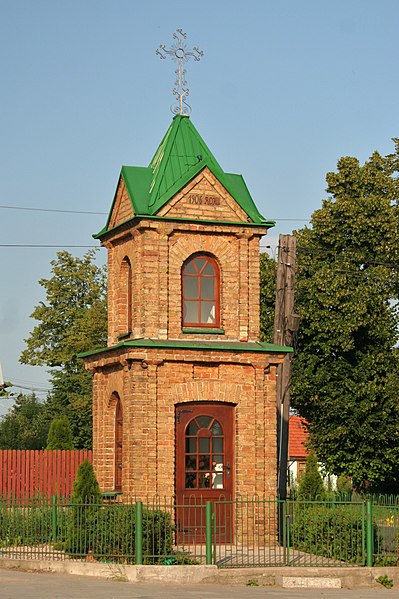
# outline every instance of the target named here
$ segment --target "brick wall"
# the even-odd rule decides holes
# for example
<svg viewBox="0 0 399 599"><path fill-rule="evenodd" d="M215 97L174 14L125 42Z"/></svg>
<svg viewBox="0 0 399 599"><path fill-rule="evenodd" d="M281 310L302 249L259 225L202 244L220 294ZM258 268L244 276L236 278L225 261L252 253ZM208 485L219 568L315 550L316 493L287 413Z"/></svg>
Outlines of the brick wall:
<svg viewBox="0 0 399 599"><path fill-rule="evenodd" d="M179 338L192 339L197 337L182 332L181 269L185 260L195 252L205 252L214 256L219 264L221 276L221 327L225 334L219 336L202 334L200 338L248 341L259 340L259 240L265 231L261 228L231 225L177 222L173 223L143 219L134 226L127 225L103 243L108 249L109 345L116 344L121 336L128 333L126 322L126 288L122 283L124 266L128 260L132 267L132 324L130 338ZM198 219L209 217L208 206L196 205L191 208ZM218 218L226 218L226 212L221 209ZM178 195L188 196L186 191ZM211 207L214 212L219 207ZM243 211L237 206L238 213Z"/></svg>
<svg viewBox="0 0 399 599"><path fill-rule="evenodd" d="M202 401L225 402L235 406L235 492L244 495L256 493L274 496L276 484L276 429L275 366L282 358L249 353L235 355L229 352L208 352L206 358L203 352L194 350L138 350L120 352L117 357L113 351L103 356L94 378L94 464L102 490L112 490L114 485L115 393L122 399L124 421L123 492L144 496L156 493L162 496L174 494L175 442L175 406L188 402Z"/></svg>

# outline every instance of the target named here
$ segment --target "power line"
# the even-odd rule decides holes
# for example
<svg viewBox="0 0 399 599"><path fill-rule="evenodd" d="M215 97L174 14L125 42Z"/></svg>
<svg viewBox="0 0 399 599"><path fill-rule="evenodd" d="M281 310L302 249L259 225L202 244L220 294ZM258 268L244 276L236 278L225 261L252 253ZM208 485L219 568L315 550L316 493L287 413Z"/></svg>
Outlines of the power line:
<svg viewBox="0 0 399 599"><path fill-rule="evenodd" d="M97 248L101 247L97 245L96 246L92 245L73 245L51 244L0 244L0 247L25 248Z"/></svg>
<svg viewBox="0 0 399 599"><path fill-rule="evenodd" d="M99 215L108 215L108 212L86 211L73 210L55 209L44 208L28 207L20 206L0 205L0 209L20 210L25 211L34 211L56 213L76 214ZM310 222L311 218L271 218L271 220L281 222L285 221L294 222Z"/></svg>
<svg viewBox="0 0 399 599"><path fill-rule="evenodd" d="M94 215L106 215L109 214L104 212L88 211L69 210L57 209L40 208L28 207L18 206L0 205L0 208L5 209L17 210L32 211L46 212L55 213L81 214Z"/></svg>
<svg viewBox="0 0 399 599"><path fill-rule="evenodd" d="M8 386L11 388L12 387L19 389L22 389L31 391L35 391L43 393L47 393L47 392L51 391L51 388L31 387L20 385L15 384L11 382L12 383Z"/></svg>

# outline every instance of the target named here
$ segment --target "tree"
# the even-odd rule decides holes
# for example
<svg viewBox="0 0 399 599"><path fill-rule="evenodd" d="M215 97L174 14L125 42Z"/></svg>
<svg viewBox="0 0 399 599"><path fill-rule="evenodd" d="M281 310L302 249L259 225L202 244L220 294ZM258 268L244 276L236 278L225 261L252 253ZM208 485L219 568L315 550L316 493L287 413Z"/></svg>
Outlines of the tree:
<svg viewBox="0 0 399 599"><path fill-rule="evenodd" d="M86 460L79 465L70 502L72 507L70 515L70 520L68 528L67 536L64 547L66 551L72 553L85 554L91 552L94 540L98 538L98 525L101 507L102 499L99 485L95 475L93 465Z"/></svg>
<svg viewBox="0 0 399 599"><path fill-rule="evenodd" d="M1 363L0 364L0 397L7 397L11 394L6 390L11 386L11 383L7 381L4 381L2 372Z"/></svg>
<svg viewBox="0 0 399 599"><path fill-rule="evenodd" d="M307 457L305 471L299 482L298 489L298 497L301 498L312 501L325 499L326 495L322 477L319 470L317 458L315 452L311 450Z"/></svg>
<svg viewBox="0 0 399 599"><path fill-rule="evenodd" d="M68 418L65 416L61 416L63 417L53 419L51 423L47 439L47 444L46 449L51 450L73 450L73 444L72 433Z"/></svg>
<svg viewBox="0 0 399 599"><path fill-rule="evenodd" d="M13 407L0 419L0 449L22 449L26 450L41 449L45 448L49 424L47 420L43 403L33 393L30 395L25 395L21 394L16 397Z"/></svg>
<svg viewBox="0 0 399 599"><path fill-rule="evenodd" d="M276 279L277 266L276 261L263 252L260 256L260 317L261 341L268 342L272 342L273 338L274 315L275 307Z"/></svg>
<svg viewBox="0 0 399 599"><path fill-rule="evenodd" d="M398 340L399 236L399 216L398 212L399 184L397 177L399 162L399 140L395 139L395 154L384 157L376 152L362 167L356 158L344 157L339 160L337 173L327 173L328 192L330 196L312 216L312 228L305 228L297 232L298 262L298 285L296 291L296 310L302 317L293 364L292 403L310 423L309 431L311 443L328 472L351 477L354 488L359 491L399 491L399 391L398 386L399 358L396 346Z"/></svg>
<svg viewBox="0 0 399 599"><path fill-rule="evenodd" d="M8 397L10 396L10 392L6 390L10 387L13 385L9 382L4 382L0 387L0 397Z"/></svg>
<svg viewBox="0 0 399 599"><path fill-rule="evenodd" d="M99 268L95 263L96 251L90 250L81 258L74 257L67 251L57 252L57 259L51 262L53 276L48 279L40 279L39 284L46 290L46 301L36 306L31 316L38 321L26 343L27 347L22 353L20 360L24 364L48 366L51 370L52 390L47 401L46 406L50 419L64 415L68 418L72 430L74 446L78 448L90 448L92 435L92 388L91 375L85 371L82 362L76 355L80 352L106 345L107 318L106 309L106 276L104 268Z"/></svg>
<svg viewBox="0 0 399 599"><path fill-rule="evenodd" d="M100 489L94 470L92 463L86 460L79 465L74 483L73 492L71 500L72 503L77 502L89 503L90 502L94 503L101 500L101 495Z"/></svg>

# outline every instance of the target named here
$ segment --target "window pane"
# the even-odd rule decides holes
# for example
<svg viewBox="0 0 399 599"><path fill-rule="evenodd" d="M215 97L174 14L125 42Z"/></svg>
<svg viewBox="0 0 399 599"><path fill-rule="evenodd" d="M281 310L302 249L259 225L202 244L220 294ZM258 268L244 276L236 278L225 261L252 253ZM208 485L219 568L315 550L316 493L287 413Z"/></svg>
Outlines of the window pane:
<svg viewBox="0 0 399 599"><path fill-rule="evenodd" d="M198 416L196 419L197 422L199 427L202 428L208 428L212 420L212 418L208 416Z"/></svg>
<svg viewBox="0 0 399 599"><path fill-rule="evenodd" d="M223 438L213 438L212 441L212 452L215 453L223 453Z"/></svg>
<svg viewBox="0 0 399 599"><path fill-rule="evenodd" d="M216 456L212 464L212 488L223 489L223 469L222 456Z"/></svg>
<svg viewBox="0 0 399 599"><path fill-rule="evenodd" d="M210 453L210 439L208 438L199 438L199 450L197 450L201 453Z"/></svg>
<svg viewBox="0 0 399 599"><path fill-rule="evenodd" d="M207 275L215 275L215 272L213 266L208 261L208 263L202 273L202 274Z"/></svg>
<svg viewBox="0 0 399 599"><path fill-rule="evenodd" d="M196 488L196 474L194 473L186 473L185 487L188 488Z"/></svg>
<svg viewBox="0 0 399 599"><path fill-rule="evenodd" d="M202 277L201 280L201 298L206 299L214 299L215 297L215 279L213 278L208 278ZM196 296L191 296L194 297L198 297L198 295ZM188 294L185 295L188 297Z"/></svg>
<svg viewBox="0 0 399 599"><path fill-rule="evenodd" d="M198 299L199 295L198 290L198 277L184 277L184 295L185 299Z"/></svg>
<svg viewBox="0 0 399 599"><path fill-rule="evenodd" d="M223 431L218 421L215 420L211 428L211 432L212 436L223 436Z"/></svg>
<svg viewBox="0 0 399 599"><path fill-rule="evenodd" d="M214 302L201 302L201 323L204 324L215 324L216 320L215 319L215 306Z"/></svg>
<svg viewBox="0 0 399 599"><path fill-rule="evenodd" d="M189 424L186 430L186 435L193 436L195 436L198 430L198 427L194 419Z"/></svg>
<svg viewBox="0 0 399 599"><path fill-rule="evenodd" d="M186 264L183 270L183 274L197 274L197 272L194 266L194 265L193 261L190 261L190 262Z"/></svg>
<svg viewBox="0 0 399 599"><path fill-rule="evenodd" d="M186 470L196 470L196 458L192 456L186 456Z"/></svg>
<svg viewBox="0 0 399 599"><path fill-rule="evenodd" d="M184 301L184 322L194 323L198 323L198 302L194 301Z"/></svg>
<svg viewBox="0 0 399 599"><path fill-rule="evenodd" d="M184 278L184 296L187 300L187 298L196 299L199 297L198 284L198 277L191 277L188 276Z"/></svg>
<svg viewBox="0 0 399 599"><path fill-rule="evenodd" d="M199 488L210 488L210 474L208 473L204 473L206 474L199 474Z"/></svg>
<svg viewBox="0 0 399 599"><path fill-rule="evenodd" d="M206 264L206 260L202 258L195 258L194 262L196 267L197 267L198 271L201 272L201 270L204 266Z"/></svg>
<svg viewBox="0 0 399 599"><path fill-rule="evenodd" d="M196 438L186 438L186 453L196 453Z"/></svg>
<svg viewBox="0 0 399 599"><path fill-rule="evenodd" d="M210 457L205 455L199 455L198 462L198 469L203 471L204 470L209 470L210 468Z"/></svg>

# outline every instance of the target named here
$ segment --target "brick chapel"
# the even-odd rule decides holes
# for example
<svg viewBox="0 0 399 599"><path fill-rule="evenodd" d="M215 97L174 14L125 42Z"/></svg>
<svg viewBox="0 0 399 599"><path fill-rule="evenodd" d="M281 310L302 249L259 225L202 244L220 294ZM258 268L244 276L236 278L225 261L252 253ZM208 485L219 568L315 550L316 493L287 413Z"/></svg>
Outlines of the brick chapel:
<svg viewBox="0 0 399 599"><path fill-rule="evenodd" d="M260 342L260 304L259 241L275 223L265 220L258 211L241 175L225 173L187 115L176 115L148 167L123 166L108 219L102 231L95 236L108 251L108 347L82 354L86 366L93 374L93 442L94 466L102 491L112 491L143 498L156 495L184 499L185 494L209 499L252 494L275 496L277 483L276 368L290 348Z"/></svg>

